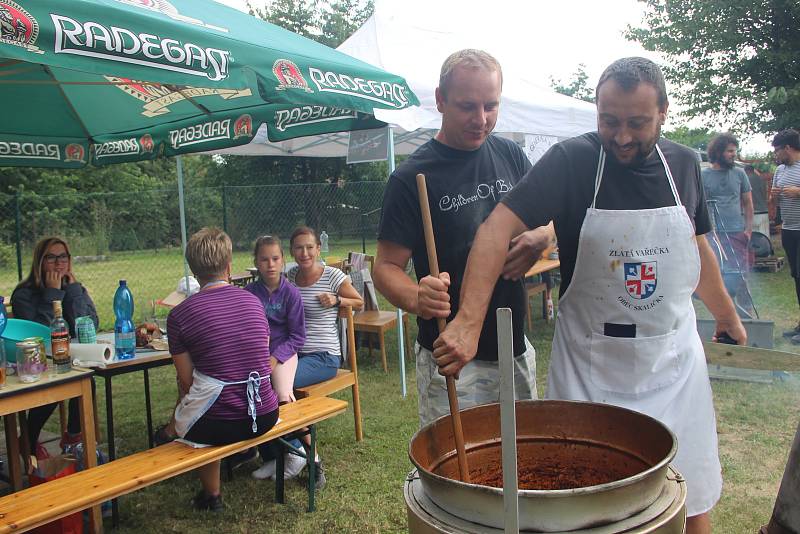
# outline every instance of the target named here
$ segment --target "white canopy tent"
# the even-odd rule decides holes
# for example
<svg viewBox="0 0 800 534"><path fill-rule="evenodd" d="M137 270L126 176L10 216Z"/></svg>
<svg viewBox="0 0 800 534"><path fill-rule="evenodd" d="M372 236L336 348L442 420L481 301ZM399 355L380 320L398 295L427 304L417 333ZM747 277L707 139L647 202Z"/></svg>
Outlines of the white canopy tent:
<svg viewBox="0 0 800 534"><path fill-rule="evenodd" d="M503 66L504 82L500 112L495 132L523 144L526 134L536 134L564 139L596 129L596 112L593 104L562 95L533 83L526 74L536 68L536 52L520 61L520 54L512 54L497 45L512 38L504 33L503 17L514 17L514 12L497 13L475 12L451 1L439 2L416 0L399 3L388 0L378 0L372 17L337 49L349 55L403 76L419 98L421 106L402 110L378 110L374 116L392 126L395 154L409 154L435 134L441 123L441 116L436 108L435 95L441 64L450 53L463 48L480 48L494 54ZM347 156L349 133L343 133L298 138L278 143L269 142L264 129L258 133L250 144L216 152L225 154L330 157ZM520 37L519 47L524 46L524 37Z"/></svg>
<svg viewBox="0 0 800 534"><path fill-rule="evenodd" d="M498 120L494 132L515 141L535 154L554 141L582 134L596 129L596 110L593 104L562 95L533 83L526 74L536 68L534 51L521 63L519 54L504 52L497 44L510 42L502 17L514 17L514 11L490 12L485 6L471 9L462 1L408 0L402 3L390 0L376 0L374 15L337 49L371 64L403 76L420 100L420 106L402 110L376 110L375 117L389 125L389 168L394 170L394 154L410 154L434 135L441 125L441 115L436 108L435 95L441 65L452 52L466 48L478 48L493 54L501 64L503 71L503 92ZM348 154L349 132L297 138L281 142L269 142L265 128L261 128L249 145L214 151L219 154L324 157L344 157ZM406 396L404 346L402 311L398 309L397 323L402 396ZM530 144L534 136L547 139L535 149ZM516 46L525 46L522 37Z"/></svg>

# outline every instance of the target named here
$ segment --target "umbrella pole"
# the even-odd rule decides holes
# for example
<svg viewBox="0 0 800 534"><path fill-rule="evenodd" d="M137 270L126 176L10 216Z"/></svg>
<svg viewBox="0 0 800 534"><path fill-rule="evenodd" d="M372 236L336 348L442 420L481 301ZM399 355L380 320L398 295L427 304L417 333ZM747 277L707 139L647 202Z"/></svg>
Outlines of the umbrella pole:
<svg viewBox="0 0 800 534"><path fill-rule="evenodd" d="M401 387L401 394L404 399L407 395L407 391L405 367L405 339L404 335L403 310L398 307L396 311L397 332L399 352L399 363ZM394 142L393 127L387 125L388 135L388 160L389 174L393 173L395 169L395 159ZM406 350L412 350L409 346Z"/></svg>
<svg viewBox="0 0 800 534"><path fill-rule="evenodd" d="M187 295L188 297L189 281L188 283L189 271L188 264L186 261L185 256L187 244L187 237L185 211L185 204L182 160L181 156L176 156L178 183L179 209L181 235L182 257L184 270L185 286L187 290Z"/></svg>
<svg viewBox="0 0 800 534"><path fill-rule="evenodd" d="M470 476L466 455L460 414L456 389L455 378L449 374L446 378L446 383L458 463L461 481L470 483ZM429 266L430 275L438 278L439 274L438 261L428 199L425 175L420 173L416 177L417 186ZM440 334L446 329L446 318L437 318L437 323Z"/></svg>

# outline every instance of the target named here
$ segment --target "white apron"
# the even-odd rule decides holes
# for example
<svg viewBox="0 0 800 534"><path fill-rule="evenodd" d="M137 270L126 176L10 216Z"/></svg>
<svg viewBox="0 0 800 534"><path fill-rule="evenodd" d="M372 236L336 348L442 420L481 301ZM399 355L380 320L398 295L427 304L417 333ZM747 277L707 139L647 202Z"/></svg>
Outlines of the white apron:
<svg viewBox="0 0 800 534"><path fill-rule="evenodd" d="M673 463L687 481L687 512L690 516L709 511L719 499L722 483L718 451L715 415L703 347L697 331L691 296L699 281L700 261L692 223L680 201L671 172L660 149L656 146L676 202L675 206L638 210L605 210L594 208L603 175L605 152L601 149L592 204L587 210L580 234L576 264L570 285L560 300L547 383L547 398L591 401L621 406L647 414L667 425L678 437L678 451Z"/></svg>
<svg viewBox="0 0 800 534"><path fill-rule="evenodd" d="M225 382L206 375L194 368L193 373L193 381L189 391L175 408L175 426L176 434L183 439L193 425L210 409L221 393L224 387L229 385L246 384L246 392L248 408L248 414L252 419L252 431L257 433L256 412L256 402L261 403L259 392L262 378L257 371L251 371L247 379L241 381ZM265 380L270 380L268 375Z"/></svg>

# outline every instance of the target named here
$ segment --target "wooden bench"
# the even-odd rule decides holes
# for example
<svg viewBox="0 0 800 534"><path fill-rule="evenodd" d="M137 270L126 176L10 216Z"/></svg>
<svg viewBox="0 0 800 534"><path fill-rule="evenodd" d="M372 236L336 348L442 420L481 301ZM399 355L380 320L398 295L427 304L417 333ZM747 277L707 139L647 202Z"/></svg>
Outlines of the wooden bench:
<svg viewBox="0 0 800 534"><path fill-rule="evenodd" d="M268 441L283 437L310 426L312 439L309 454L313 458L315 446L314 424L342 413L346 410L348 402L326 397L309 397L280 407L280 421L266 434L252 439L227 445L202 448L194 448L178 442L173 442L115 460L111 462L11 494L0 499L0 532L23 532L73 513L187 472ZM312 460L309 464L309 511L314 511L314 476ZM276 486L276 502L283 502L283 471L279 470Z"/></svg>

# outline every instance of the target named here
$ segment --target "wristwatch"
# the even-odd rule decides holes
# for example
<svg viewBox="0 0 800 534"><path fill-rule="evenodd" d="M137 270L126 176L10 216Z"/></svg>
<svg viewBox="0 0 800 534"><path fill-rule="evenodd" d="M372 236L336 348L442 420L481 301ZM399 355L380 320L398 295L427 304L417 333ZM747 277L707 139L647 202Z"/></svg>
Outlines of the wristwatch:
<svg viewBox="0 0 800 534"><path fill-rule="evenodd" d="M338 307L341 305L341 298L337 293L336 296L336 302L335 306Z"/></svg>

